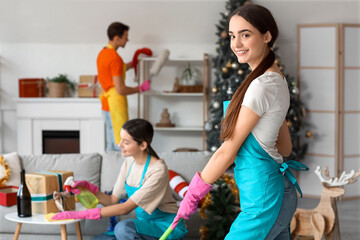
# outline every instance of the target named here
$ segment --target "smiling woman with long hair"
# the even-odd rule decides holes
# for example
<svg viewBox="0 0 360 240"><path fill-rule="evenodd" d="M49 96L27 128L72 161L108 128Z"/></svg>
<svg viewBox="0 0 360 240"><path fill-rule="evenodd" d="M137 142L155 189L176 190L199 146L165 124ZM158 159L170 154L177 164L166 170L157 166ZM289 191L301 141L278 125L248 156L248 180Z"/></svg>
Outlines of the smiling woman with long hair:
<svg viewBox="0 0 360 240"><path fill-rule="evenodd" d="M257 240L264 239L290 239L289 225L297 205L297 197L295 186L299 189L289 167L305 170L306 166L294 161L283 162L283 156L288 156L292 149L291 139L285 118L289 107L290 99L286 79L275 62L275 55L272 49L274 43L278 35L278 29L275 21L269 10L259 5L245 5L235 10L231 16L229 22L230 47L240 63L248 63L252 71L243 82L230 101L224 102L224 116L221 127L221 139L225 141L213 155L201 173L196 174L190 184L187 194L181 203L176 217L172 225L173 230L181 218L188 219L196 210L197 202L209 192L213 184L228 168L231 164L235 163L234 173L236 182L239 189L241 212L233 223L225 239Z"/></svg>

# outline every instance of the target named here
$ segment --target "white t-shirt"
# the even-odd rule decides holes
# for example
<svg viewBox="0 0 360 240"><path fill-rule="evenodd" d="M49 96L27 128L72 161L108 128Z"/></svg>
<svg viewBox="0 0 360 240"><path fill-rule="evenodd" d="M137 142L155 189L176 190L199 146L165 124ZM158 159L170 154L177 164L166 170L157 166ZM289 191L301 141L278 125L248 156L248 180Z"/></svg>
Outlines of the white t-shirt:
<svg viewBox="0 0 360 240"><path fill-rule="evenodd" d="M149 214L150 214L157 208L164 212L176 213L178 209L177 203L172 194L172 190L169 184L169 178L167 164L161 159L149 164L143 180L142 187L139 189L130 197L135 203ZM113 189L113 195L121 199L126 196L125 183L126 179L128 186L139 187L145 164L140 165L135 162L133 164L129 176L127 177L130 167L135 158L132 157L127 157L122 166L120 172Z"/></svg>
<svg viewBox="0 0 360 240"><path fill-rule="evenodd" d="M286 79L276 72L267 72L252 81L245 94L242 105L246 106L256 113L260 118L260 119L252 131L252 133L260 145L273 159L279 163L283 163L283 159L275 146L279 130L286 116L290 103L290 99L288 87Z"/></svg>

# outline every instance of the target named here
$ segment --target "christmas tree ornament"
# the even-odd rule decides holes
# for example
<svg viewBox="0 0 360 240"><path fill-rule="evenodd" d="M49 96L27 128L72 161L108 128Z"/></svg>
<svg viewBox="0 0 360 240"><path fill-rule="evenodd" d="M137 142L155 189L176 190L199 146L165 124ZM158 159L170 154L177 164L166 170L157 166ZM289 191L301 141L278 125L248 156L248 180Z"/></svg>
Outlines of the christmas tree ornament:
<svg viewBox="0 0 360 240"><path fill-rule="evenodd" d="M226 64L225 67L227 68L231 68L232 66L230 59Z"/></svg>
<svg viewBox="0 0 360 240"><path fill-rule="evenodd" d="M227 67L223 67L222 70L223 73L228 73L229 71Z"/></svg>
<svg viewBox="0 0 360 240"><path fill-rule="evenodd" d="M229 86L227 90L227 94L230 95L234 94L233 93L233 92L230 86Z"/></svg>
<svg viewBox="0 0 360 240"><path fill-rule="evenodd" d="M307 130L309 131L306 131L306 137L308 138L312 138L313 134L311 130Z"/></svg>
<svg viewBox="0 0 360 240"><path fill-rule="evenodd" d="M292 125L292 121L288 120L287 122L287 126L290 128L291 128L293 124Z"/></svg>
<svg viewBox="0 0 360 240"><path fill-rule="evenodd" d="M213 107L216 109L220 108L220 103L216 101L213 103Z"/></svg>
<svg viewBox="0 0 360 240"><path fill-rule="evenodd" d="M213 126L213 124L209 121L208 120L205 124L204 129L205 127L205 131L209 131L212 130Z"/></svg>
<svg viewBox="0 0 360 240"><path fill-rule="evenodd" d="M221 34L221 38L226 39L228 37L228 33L226 31L222 31Z"/></svg>
<svg viewBox="0 0 360 240"><path fill-rule="evenodd" d="M212 152L214 152L218 149L217 148L216 146L212 146L211 149Z"/></svg>
<svg viewBox="0 0 360 240"><path fill-rule="evenodd" d="M298 93L299 95L299 89L295 86L291 88L291 91L292 93L297 95Z"/></svg>
<svg viewBox="0 0 360 240"><path fill-rule="evenodd" d="M215 129L219 129L219 125L217 124L215 125L214 126Z"/></svg>
<svg viewBox="0 0 360 240"><path fill-rule="evenodd" d="M217 93L218 92L218 88L216 87L212 87L212 93Z"/></svg>
<svg viewBox="0 0 360 240"><path fill-rule="evenodd" d="M234 69L236 69L240 66L238 64L234 62L234 63L231 64L231 67Z"/></svg>
<svg viewBox="0 0 360 240"><path fill-rule="evenodd" d="M243 69L239 69L238 72L239 75L243 75L244 74L244 70Z"/></svg>

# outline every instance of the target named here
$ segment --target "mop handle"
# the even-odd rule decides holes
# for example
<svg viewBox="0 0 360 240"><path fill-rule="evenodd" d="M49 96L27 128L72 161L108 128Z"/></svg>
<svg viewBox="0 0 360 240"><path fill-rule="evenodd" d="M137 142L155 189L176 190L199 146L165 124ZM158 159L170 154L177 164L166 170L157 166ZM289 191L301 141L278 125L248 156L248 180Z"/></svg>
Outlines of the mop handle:
<svg viewBox="0 0 360 240"><path fill-rule="evenodd" d="M159 240L163 240L167 239L167 238L173 230L171 227L172 223L168 228L163 234L160 238ZM182 218L178 221L180 222L182 219Z"/></svg>

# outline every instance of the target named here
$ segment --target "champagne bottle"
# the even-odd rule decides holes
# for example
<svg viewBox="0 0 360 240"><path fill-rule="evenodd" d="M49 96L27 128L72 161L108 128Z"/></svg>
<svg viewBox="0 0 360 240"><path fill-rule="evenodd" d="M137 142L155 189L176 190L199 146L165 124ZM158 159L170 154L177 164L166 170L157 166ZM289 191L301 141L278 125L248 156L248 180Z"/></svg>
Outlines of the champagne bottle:
<svg viewBox="0 0 360 240"><path fill-rule="evenodd" d="M31 203L31 196L26 184L25 177L25 171L26 170L22 169L21 174L21 183L18 190L17 197L17 205L18 217L30 217L32 216Z"/></svg>

